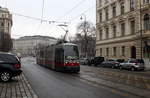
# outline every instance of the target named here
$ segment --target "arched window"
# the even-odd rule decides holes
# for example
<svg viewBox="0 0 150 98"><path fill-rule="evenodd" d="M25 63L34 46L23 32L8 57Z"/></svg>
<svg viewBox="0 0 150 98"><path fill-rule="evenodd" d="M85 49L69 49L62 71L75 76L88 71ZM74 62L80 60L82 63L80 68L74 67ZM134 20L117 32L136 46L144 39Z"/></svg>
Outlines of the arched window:
<svg viewBox="0 0 150 98"><path fill-rule="evenodd" d="M149 14L145 14L144 17L144 29L146 30L150 30L150 15Z"/></svg>

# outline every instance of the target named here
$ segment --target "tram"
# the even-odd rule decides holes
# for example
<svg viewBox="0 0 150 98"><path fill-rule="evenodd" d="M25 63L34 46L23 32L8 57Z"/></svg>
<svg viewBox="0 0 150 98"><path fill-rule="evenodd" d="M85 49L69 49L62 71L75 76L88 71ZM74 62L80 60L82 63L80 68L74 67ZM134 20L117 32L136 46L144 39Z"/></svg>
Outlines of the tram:
<svg viewBox="0 0 150 98"><path fill-rule="evenodd" d="M78 46L75 44L66 42L64 43L58 43L53 45L47 46L43 46L38 49L37 48L36 59L37 64L44 66L57 71L61 71L65 72L63 71L79 72L80 70L79 55Z"/></svg>

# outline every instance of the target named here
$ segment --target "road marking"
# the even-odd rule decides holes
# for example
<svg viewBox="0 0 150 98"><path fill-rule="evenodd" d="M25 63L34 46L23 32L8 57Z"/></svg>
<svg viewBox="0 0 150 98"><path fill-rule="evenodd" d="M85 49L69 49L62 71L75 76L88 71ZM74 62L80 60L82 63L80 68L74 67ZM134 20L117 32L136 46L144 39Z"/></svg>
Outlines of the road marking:
<svg viewBox="0 0 150 98"><path fill-rule="evenodd" d="M147 88L150 89L150 85L148 84L146 84Z"/></svg>
<svg viewBox="0 0 150 98"><path fill-rule="evenodd" d="M130 96L126 93L122 93L114 89L112 89L111 92L117 94L124 96L127 96L125 97Z"/></svg>
<svg viewBox="0 0 150 98"><path fill-rule="evenodd" d="M138 81L138 80L137 76L134 76L136 81Z"/></svg>
<svg viewBox="0 0 150 98"><path fill-rule="evenodd" d="M147 79L144 77L143 76L143 81L146 83L148 83Z"/></svg>

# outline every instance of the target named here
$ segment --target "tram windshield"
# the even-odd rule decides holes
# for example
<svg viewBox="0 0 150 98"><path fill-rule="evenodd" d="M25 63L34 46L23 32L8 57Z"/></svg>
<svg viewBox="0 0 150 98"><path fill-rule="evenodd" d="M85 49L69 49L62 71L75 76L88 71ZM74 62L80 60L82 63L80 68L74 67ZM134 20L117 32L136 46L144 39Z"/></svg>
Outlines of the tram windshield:
<svg viewBox="0 0 150 98"><path fill-rule="evenodd" d="M78 59L79 57L78 47L73 45L66 45L64 48L65 55L65 59Z"/></svg>

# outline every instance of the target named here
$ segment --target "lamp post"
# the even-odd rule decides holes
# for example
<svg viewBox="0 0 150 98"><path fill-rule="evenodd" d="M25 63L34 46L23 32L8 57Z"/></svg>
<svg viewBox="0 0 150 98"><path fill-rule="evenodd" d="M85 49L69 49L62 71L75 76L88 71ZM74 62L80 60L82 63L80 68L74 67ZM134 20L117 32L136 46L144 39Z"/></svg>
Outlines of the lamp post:
<svg viewBox="0 0 150 98"><path fill-rule="evenodd" d="M88 42L87 35L87 30L86 26L87 24L86 19L86 15L84 13L80 18L82 21L83 19L83 15L84 17L84 29L83 27L84 31L83 29L85 42L85 48L84 46L85 50L85 55L86 59L88 55L87 54L87 46Z"/></svg>
<svg viewBox="0 0 150 98"><path fill-rule="evenodd" d="M139 5L140 9L139 7L140 11L140 38L141 50L141 60L143 57L143 37L142 24L142 11L141 6L142 8L141 4L141 0L139 0Z"/></svg>

